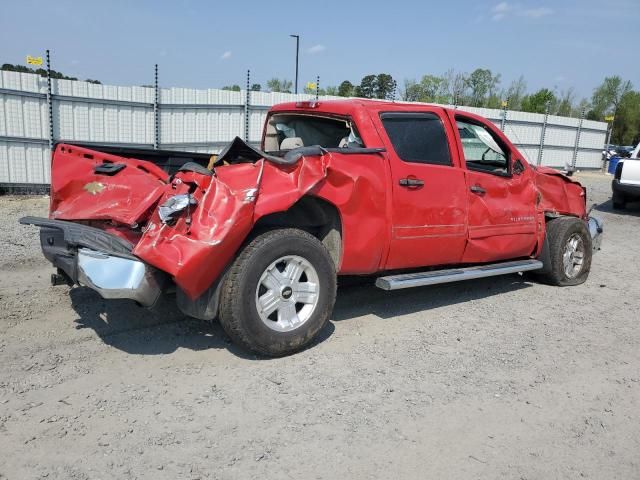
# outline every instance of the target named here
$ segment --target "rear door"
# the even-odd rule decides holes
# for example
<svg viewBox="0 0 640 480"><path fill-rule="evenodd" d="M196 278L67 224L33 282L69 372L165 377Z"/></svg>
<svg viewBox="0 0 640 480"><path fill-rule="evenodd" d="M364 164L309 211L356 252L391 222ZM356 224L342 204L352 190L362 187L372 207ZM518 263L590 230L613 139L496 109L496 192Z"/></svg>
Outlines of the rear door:
<svg viewBox="0 0 640 480"><path fill-rule="evenodd" d="M534 172L518 151L502 138L498 130L491 124L458 113L455 117L457 134L467 171L468 221L468 242L462 259L463 263L474 263L489 262L529 256L535 250L537 241L537 221L535 209L537 193L533 179Z"/></svg>
<svg viewBox="0 0 640 480"><path fill-rule="evenodd" d="M465 245L467 232L466 220L467 200L464 170L459 166L453 126L443 110L435 107L412 111L379 112L382 127L381 136L385 144L391 168L392 186L392 231L389 251L385 265L385 269L397 269L457 263L461 260Z"/></svg>

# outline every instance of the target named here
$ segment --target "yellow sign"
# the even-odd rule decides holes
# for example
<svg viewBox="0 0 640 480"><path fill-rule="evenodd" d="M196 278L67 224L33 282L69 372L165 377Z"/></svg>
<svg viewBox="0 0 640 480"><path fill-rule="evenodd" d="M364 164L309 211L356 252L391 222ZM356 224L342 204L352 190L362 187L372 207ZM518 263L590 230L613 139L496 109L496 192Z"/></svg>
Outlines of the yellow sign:
<svg viewBox="0 0 640 480"><path fill-rule="evenodd" d="M313 90L317 88L317 86L315 82L308 82L306 86L308 90Z"/></svg>
<svg viewBox="0 0 640 480"><path fill-rule="evenodd" d="M604 117L605 121L609 122L614 120L615 117L612 115L608 116L606 116Z"/></svg>
<svg viewBox="0 0 640 480"><path fill-rule="evenodd" d="M43 61L42 57L33 57L29 55L26 57L26 61L28 64L37 65L42 65Z"/></svg>

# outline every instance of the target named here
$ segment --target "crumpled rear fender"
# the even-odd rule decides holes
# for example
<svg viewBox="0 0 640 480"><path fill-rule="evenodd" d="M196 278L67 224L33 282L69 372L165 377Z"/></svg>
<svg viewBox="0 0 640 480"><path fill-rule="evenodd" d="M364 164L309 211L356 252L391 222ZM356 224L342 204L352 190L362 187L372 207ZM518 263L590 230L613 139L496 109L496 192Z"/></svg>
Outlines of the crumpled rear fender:
<svg viewBox="0 0 640 480"><path fill-rule="evenodd" d="M154 212L141 239L135 247L133 253L150 264L172 275L177 285L192 299L199 297L223 272L227 265L231 263L256 222L263 215L286 210L304 195L326 176L325 156L302 157L295 165L276 165L263 159L253 163L244 163L217 167L214 177L189 172L190 180L180 172L173 181L174 187L165 192L159 203L171 196L189 191L199 180L208 179L207 185L198 185L192 193L198 203L194 210L189 223L185 211L174 225L166 225L161 222L158 213Z"/></svg>

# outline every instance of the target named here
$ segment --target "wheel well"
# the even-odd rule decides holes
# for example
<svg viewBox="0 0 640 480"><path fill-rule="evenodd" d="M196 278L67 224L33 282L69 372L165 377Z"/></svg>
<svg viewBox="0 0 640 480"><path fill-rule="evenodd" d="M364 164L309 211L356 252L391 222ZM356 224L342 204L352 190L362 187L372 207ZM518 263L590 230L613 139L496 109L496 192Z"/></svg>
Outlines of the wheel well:
<svg viewBox="0 0 640 480"><path fill-rule="evenodd" d="M337 269L339 267L342 251L342 226L339 211L334 205L320 198L311 196L304 196L286 211L272 213L264 216L258 220L254 227L254 233L277 228L298 228L311 234L320 240L328 250Z"/></svg>

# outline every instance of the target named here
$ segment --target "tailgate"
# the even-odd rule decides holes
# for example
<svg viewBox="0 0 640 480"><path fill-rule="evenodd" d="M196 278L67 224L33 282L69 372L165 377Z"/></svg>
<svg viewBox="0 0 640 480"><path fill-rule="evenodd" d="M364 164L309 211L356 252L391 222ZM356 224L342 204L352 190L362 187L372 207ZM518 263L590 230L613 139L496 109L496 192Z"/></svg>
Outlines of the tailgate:
<svg viewBox="0 0 640 480"><path fill-rule="evenodd" d="M69 144L58 144L55 149L52 161L50 218L64 220L111 220L128 225L135 225L156 204L168 182L168 174L151 162L127 158Z"/></svg>

